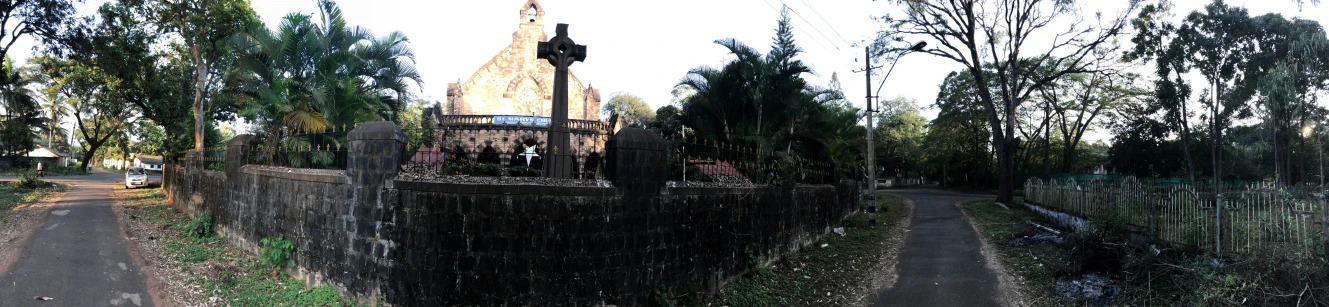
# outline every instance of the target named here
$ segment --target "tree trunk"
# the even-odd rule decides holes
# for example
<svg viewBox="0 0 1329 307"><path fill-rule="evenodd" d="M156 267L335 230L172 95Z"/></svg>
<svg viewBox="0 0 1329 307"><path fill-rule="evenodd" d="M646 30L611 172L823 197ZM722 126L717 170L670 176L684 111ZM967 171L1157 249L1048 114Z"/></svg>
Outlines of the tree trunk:
<svg viewBox="0 0 1329 307"><path fill-rule="evenodd" d="M83 166L83 170L89 172L93 164L92 159L95 154L97 149L101 147L102 143L87 142L89 147L84 151L82 161L84 161Z"/></svg>
<svg viewBox="0 0 1329 307"><path fill-rule="evenodd" d="M204 146L204 119L203 114L204 110L203 99L205 82L207 75L206 68L202 65L196 65L196 74L195 95L193 103L193 107L195 123L195 129L194 133L195 141L195 150L203 151ZM198 59L197 50L195 53L196 63L201 63Z"/></svg>

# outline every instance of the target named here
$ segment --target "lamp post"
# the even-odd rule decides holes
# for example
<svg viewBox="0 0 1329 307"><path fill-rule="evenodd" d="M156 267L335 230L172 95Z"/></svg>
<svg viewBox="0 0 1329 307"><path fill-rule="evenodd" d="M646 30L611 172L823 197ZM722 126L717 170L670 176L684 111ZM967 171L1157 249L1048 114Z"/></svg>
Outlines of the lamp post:
<svg viewBox="0 0 1329 307"><path fill-rule="evenodd" d="M875 162L875 144L873 140L873 115L874 111L873 104L874 93L871 89L871 72L872 68L870 58L871 58L870 47L865 47L865 67L864 71L866 76L866 110L865 114L866 118L867 138L867 160L869 175L869 193L868 197L869 201L869 225L875 226L876 222L875 216L877 211L875 190L877 186ZM891 66L883 77L881 81L883 85L886 80L901 57L910 52L920 51L927 45L926 42L919 42L905 51L893 61ZM881 86L879 86L877 93L879 93Z"/></svg>

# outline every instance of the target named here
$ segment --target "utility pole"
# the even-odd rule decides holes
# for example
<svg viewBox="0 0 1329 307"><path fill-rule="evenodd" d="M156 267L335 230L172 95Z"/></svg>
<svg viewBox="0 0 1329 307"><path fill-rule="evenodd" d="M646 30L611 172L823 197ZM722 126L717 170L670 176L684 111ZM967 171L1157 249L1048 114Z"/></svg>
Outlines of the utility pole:
<svg viewBox="0 0 1329 307"><path fill-rule="evenodd" d="M869 224L875 226L876 223L875 214L877 210L876 203L876 189L877 185L875 165L875 144L873 140L873 111L873 97L871 89L871 60L870 47L865 47L864 69L866 90L866 108L865 112L867 133L867 166L869 174L869 193L868 197L869 203Z"/></svg>

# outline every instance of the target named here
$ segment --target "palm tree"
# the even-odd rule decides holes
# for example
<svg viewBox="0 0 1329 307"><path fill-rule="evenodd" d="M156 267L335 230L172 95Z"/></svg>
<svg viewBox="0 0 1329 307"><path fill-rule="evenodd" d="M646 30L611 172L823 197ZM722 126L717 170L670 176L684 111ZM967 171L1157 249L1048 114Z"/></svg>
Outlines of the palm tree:
<svg viewBox="0 0 1329 307"><path fill-rule="evenodd" d="M56 134L63 136L67 135L67 131L59 124L63 119L70 114L70 109L65 99L54 92L48 92L46 96L46 103L42 105L42 109L46 112L47 116L48 125L45 129L47 133L47 148L55 148L52 143Z"/></svg>
<svg viewBox="0 0 1329 307"><path fill-rule="evenodd" d="M303 145L339 145L344 139L298 137L283 140L282 135L324 131L328 128L381 119L397 120L404 101L413 99L408 80L414 80L418 86L421 80L413 65L414 56L407 45L408 39L398 31L377 39L365 28L348 26L339 8L331 1L319 1L319 18L316 23L312 16L297 13L287 14L277 28L271 31L260 25L231 39L237 54L237 67L241 72L237 82L247 98L241 104L241 114L258 123L267 132L266 143L271 149L280 144Z"/></svg>
<svg viewBox="0 0 1329 307"><path fill-rule="evenodd" d="M32 127L38 127L41 123L40 110L31 90L27 87L34 81L14 68L12 59L5 57L4 66L0 66L0 106L5 111L0 121L0 145L0 154L21 154L32 148Z"/></svg>
<svg viewBox="0 0 1329 307"><path fill-rule="evenodd" d="M809 86L802 75L815 73L796 57L803 51L794 44L786 10L778 23L771 53L764 55L732 38L714 41L725 48L736 58L717 69L705 66L692 69L679 84L695 91L693 95L683 100L684 123L700 132L700 136L770 150L793 150L796 146L807 155L823 155L835 137L827 135L822 127L837 119L854 125L855 120L826 115L826 102L840 98L838 91Z"/></svg>

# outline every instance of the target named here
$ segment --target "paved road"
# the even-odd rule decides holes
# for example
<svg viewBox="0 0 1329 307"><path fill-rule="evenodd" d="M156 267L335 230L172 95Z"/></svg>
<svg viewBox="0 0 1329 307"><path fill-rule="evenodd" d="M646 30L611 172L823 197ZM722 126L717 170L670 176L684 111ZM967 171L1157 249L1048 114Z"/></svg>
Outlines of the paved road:
<svg viewBox="0 0 1329 307"><path fill-rule="evenodd" d="M121 237L116 217L111 208L113 202L109 188L123 188L123 174L96 172L92 175L52 177L44 179L69 184L71 188L32 234L20 257L0 278L0 306L155 306L144 282L144 275L132 260ZM37 296L53 297L52 301L36 301Z"/></svg>
<svg viewBox="0 0 1329 307"><path fill-rule="evenodd" d="M981 251L980 238L970 225L969 221L955 204L960 201L980 199L982 195L970 195L931 190L900 190L889 193L911 199L915 204L911 228L904 242L897 265L898 279L894 286L879 293L871 301L871 306L1000 306L998 279L986 266Z"/></svg>

